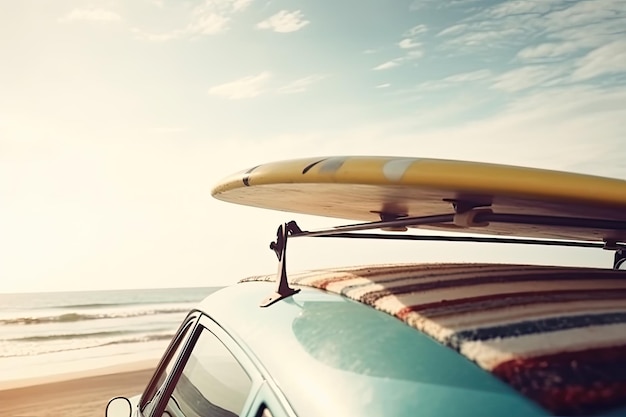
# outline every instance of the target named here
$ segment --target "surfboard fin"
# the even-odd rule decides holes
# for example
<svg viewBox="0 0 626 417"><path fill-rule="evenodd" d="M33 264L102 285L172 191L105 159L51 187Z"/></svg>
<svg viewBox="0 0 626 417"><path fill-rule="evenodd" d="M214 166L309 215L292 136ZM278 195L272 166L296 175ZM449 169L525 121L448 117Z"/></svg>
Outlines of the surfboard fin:
<svg viewBox="0 0 626 417"><path fill-rule="evenodd" d="M300 291L299 289L294 289L289 286L286 268L286 252L288 236L292 234L303 233L295 221L291 221L279 226L277 232L277 237L276 241L270 243L270 247L275 253L279 261L277 277L276 281L277 283L276 291L264 299L259 306L263 307L267 307L276 302L292 295Z"/></svg>

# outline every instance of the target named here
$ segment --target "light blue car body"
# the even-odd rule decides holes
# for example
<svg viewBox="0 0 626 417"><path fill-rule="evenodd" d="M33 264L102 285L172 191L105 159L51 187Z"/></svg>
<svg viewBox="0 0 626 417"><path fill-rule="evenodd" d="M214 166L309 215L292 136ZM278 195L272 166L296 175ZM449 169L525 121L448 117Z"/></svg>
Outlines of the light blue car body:
<svg viewBox="0 0 626 417"><path fill-rule="evenodd" d="M396 417L432 416L445 417L475 416L522 417L553 415L458 353L386 313L336 294L309 287L302 287L299 292L267 307L259 307L260 302L274 290L275 282L244 282L220 290L207 297L189 316L193 326L207 328L217 335L241 363L249 370L253 380L252 388L241 416L258 417L264 406L271 407L271 417L365 416ZM626 408L622 407L599 415L606 416L626 416ZM139 410L140 396L132 397L133 415L144 416Z"/></svg>
<svg viewBox="0 0 626 417"><path fill-rule="evenodd" d="M454 351L441 345L395 318L372 308L336 295L308 288L267 308L259 308L259 303L274 287L264 283L241 283L209 296L199 308L223 326L264 369L264 374L273 380L297 415L302 417L325 416L438 416L443 417L476 416L519 416L548 415L537 406Z"/></svg>
<svg viewBox="0 0 626 417"><path fill-rule="evenodd" d="M259 302L272 291L273 285L252 282L239 284L223 289L207 298L198 308L221 325L256 362L264 376L280 389L290 408L300 417L327 416L427 416L456 417L467 415L522 417L549 415L539 407L456 352L441 345L395 318L369 307L334 294L308 288L267 308L259 308Z"/></svg>

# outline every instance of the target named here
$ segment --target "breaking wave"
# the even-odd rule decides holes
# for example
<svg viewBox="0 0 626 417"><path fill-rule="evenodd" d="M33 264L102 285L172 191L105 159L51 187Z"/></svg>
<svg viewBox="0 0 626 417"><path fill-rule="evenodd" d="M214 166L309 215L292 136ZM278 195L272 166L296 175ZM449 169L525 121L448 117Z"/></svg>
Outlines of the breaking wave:
<svg viewBox="0 0 626 417"><path fill-rule="evenodd" d="M17 351L4 351L0 350L0 358L17 357L31 356L45 354L72 351L76 351L88 349L99 348L113 345L141 343L163 341L171 340L174 335L174 331L170 333L163 333L137 336L133 337L128 337L115 340L101 340L79 346L72 347L70 346L59 346L42 348L43 344L34 349L21 349ZM39 341L31 340L30 343L36 343ZM21 342L25 341L23 338Z"/></svg>
<svg viewBox="0 0 626 417"><path fill-rule="evenodd" d="M121 336L126 334L133 333L128 331L100 331L102 332L82 333L54 334L50 335L34 336L21 337L10 339L10 341L21 342L43 342L57 340L62 340L79 339L101 337Z"/></svg>
<svg viewBox="0 0 626 417"><path fill-rule="evenodd" d="M92 313L67 313L55 315L38 317L18 317L0 320L0 325L32 325L50 323L63 323L104 319L118 319L163 314L176 314L188 312L190 309L187 307L183 308L168 308L144 310L128 312Z"/></svg>

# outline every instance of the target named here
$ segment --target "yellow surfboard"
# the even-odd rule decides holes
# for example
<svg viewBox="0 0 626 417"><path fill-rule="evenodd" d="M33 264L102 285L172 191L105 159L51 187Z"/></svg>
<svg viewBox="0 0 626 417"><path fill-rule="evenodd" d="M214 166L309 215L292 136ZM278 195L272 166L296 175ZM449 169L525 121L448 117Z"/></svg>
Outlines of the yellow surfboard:
<svg viewBox="0 0 626 417"><path fill-rule="evenodd" d="M337 157L298 159L263 164L234 174L220 181L212 190L213 197L224 201L268 209L370 222L383 220L455 214L454 221L443 221L418 226L425 228L452 231L544 238L618 242L626 242L626 181L572 173L512 166L460 161L397 157L342 156Z"/></svg>

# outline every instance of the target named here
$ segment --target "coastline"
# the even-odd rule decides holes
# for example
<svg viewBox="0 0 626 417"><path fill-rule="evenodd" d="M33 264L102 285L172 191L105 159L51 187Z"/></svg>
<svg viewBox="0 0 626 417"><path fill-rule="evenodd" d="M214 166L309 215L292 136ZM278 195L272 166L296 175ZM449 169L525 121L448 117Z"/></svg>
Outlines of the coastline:
<svg viewBox="0 0 626 417"><path fill-rule="evenodd" d="M0 294L0 394L0 417L104 417L107 401L116 396L133 397L143 392L158 363L185 316L199 301L217 289L212 287L201 288L148 289L9 294Z"/></svg>
<svg viewBox="0 0 626 417"><path fill-rule="evenodd" d="M0 414L4 417L104 417L106 405L110 399L116 396L125 396L130 397L140 394L146 386L158 362L157 360L147 360L128 364L118 365L97 369L22 380L0 382Z"/></svg>
<svg viewBox="0 0 626 417"><path fill-rule="evenodd" d="M37 377L32 377L20 379L0 380L0 392L13 389L30 387L39 385L43 385L79 379L138 371L153 369L157 366L159 359L154 357L153 359L139 360L132 362L121 363L102 367L65 372Z"/></svg>

